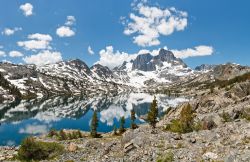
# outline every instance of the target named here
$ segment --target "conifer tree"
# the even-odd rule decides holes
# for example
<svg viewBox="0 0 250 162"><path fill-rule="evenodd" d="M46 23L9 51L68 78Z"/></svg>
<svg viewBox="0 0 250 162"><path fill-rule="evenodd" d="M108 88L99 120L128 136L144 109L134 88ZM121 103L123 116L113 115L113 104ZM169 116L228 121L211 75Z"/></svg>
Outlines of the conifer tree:
<svg viewBox="0 0 250 162"><path fill-rule="evenodd" d="M135 120L136 118L134 109L132 109L131 112L131 118L130 116L131 120L131 127L132 129L136 129L138 127L135 123Z"/></svg>
<svg viewBox="0 0 250 162"><path fill-rule="evenodd" d="M124 115L122 118L121 116L120 123L119 133L121 133L125 132L124 123L125 125L125 120Z"/></svg>
<svg viewBox="0 0 250 162"><path fill-rule="evenodd" d="M115 125L114 126L113 131L113 135L117 135L117 129Z"/></svg>
<svg viewBox="0 0 250 162"><path fill-rule="evenodd" d="M97 138L98 134L97 134L98 120L97 113L98 112L94 111L91 122L91 136L95 138Z"/></svg>
<svg viewBox="0 0 250 162"><path fill-rule="evenodd" d="M147 119L149 123L152 127L153 128L157 127L156 126L157 121L158 123L157 119L158 115L158 109L156 97L154 96L153 102L151 104L150 109L148 113Z"/></svg>

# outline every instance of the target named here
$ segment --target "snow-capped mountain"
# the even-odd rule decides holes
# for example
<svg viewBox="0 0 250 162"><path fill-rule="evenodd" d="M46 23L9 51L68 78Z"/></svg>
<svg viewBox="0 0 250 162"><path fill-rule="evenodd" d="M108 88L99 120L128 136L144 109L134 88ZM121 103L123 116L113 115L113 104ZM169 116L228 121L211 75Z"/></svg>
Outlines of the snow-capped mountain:
<svg viewBox="0 0 250 162"><path fill-rule="evenodd" d="M114 74L123 81L126 80L128 84L133 86L142 87L148 86L154 84L170 83L174 81L179 80L185 77L189 77L194 75L194 71L190 68L180 59L175 57L173 53L170 51L163 49L161 49L158 55L154 56L148 53L138 55L135 59L130 61L131 62L125 62L120 66L113 69Z"/></svg>
<svg viewBox="0 0 250 162"><path fill-rule="evenodd" d="M195 70L199 71L206 72L213 70L216 66L217 65L204 64L202 64L200 65L196 67L195 66Z"/></svg>
<svg viewBox="0 0 250 162"><path fill-rule="evenodd" d="M197 78L205 73L209 74L208 78L226 75L228 73L242 73L249 70L241 70L242 68L235 64L228 66L219 65L215 66L209 65L202 65L194 71L190 68L180 59L175 57L172 52L161 48L156 56L149 53L143 54L139 54L135 59L125 62L121 65L112 69L102 65L96 64L89 68L84 62L78 59L40 66L30 65L20 65L8 63L0 63L0 102L7 100L14 100L14 98L26 99L47 97L63 95L72 95L81 94L89 96L107 94L117 94L126 91L137 91L149 87L166 86L169 84L187 82L191 79ZM222 70L224 74L220 74Z"/></svg>

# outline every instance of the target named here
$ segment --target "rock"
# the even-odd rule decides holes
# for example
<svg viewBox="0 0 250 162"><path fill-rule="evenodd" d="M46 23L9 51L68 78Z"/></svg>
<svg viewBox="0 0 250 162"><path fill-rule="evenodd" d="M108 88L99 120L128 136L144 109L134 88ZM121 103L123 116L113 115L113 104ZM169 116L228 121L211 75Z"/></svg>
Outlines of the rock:
<svg viewBox="0 0 250 162"><path fill-rule="evenodd" d="M129 152L135 148L136 148L134 144L130 142L128 144L127 142L124 146L124 152L127 153Z"/></svg>
<svg viewBox="0 0 250 162"><path fill-rule="evenodd" d="M196 139L194 138L192 138L188 140L190 141L188 142L192 143L196 143Z"/></svg>
<svg viewBox="0 0 250 162"><path fill-rule="evenodd" d="M182 138L181 134L175 134L171 137L175 140L181 140Z"/></svg>
<svg viewBox="0 0 250 162"><path fill-rule="evenodd" d="M240 119L236 119L233 121L238 122L240 121Z"/></svg>
<svg viewBox="0 0 250 162"><path fill-rule="evenodd" d="M68 147L68 151L73 152L74 152L78 149L77 145L73 144L75 143L70 143Z"/></svg>
<svg viewBox="0 0 250 162"><path fill-rule="evenodd" d="M229 155L225 157L224 161L227 162L234 162L235 160L235 156L233 155Z"/></svg>
<svg viewBox="0 0 250 162"><path fill-rule="evenodd" d="M0 161L4 161L5 159L5 157L0 157Z"/></svg>
<svg viewBox="0 0 250 162"><path fill-rule="evenodd" d="M203 159L206 160L214 160L218 158L218 155L212 152L208 152L204 154L203 155Z"/></svg>

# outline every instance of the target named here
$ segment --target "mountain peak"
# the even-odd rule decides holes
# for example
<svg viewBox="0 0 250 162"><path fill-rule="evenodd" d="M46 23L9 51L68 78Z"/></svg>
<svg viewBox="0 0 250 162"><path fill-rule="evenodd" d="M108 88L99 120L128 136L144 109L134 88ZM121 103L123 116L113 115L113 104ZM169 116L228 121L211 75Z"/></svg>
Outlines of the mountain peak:
<svg viewBox="0 0 250 162"><path fill-rule="evenodd" d="M88 73L90 73L90 70L87 64L83 61L79 59L73 59L75 60L71 60L65 63L75 67L79 70L83 70Z"/></svg>

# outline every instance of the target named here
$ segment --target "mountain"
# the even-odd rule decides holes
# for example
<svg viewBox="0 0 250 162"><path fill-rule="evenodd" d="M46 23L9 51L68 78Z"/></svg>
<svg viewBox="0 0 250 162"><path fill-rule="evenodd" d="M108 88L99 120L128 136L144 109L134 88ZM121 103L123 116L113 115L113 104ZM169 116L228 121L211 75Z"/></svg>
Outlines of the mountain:
<svg viewBox="0 0 250 162"><path fill-rule="evenodd" d="M130 85L138 87L145 87L164 83L166 84L182 79L186 77L192 77L195 75L193 70L186 65L181 59L175 57L173 53L170 51L163 49L161 49L158 54L159 55L154 56L148 53L143 54L139 54L135 59L130 61L131 62L125 62L120 66L114 68L113 70L114 72L119 78L126 79L127 83Z"/></svg>
<svg viewBox="0 0 250 162"><path fill-rule="evenodd" d="M204 71L202 72L207 71L213 70L216 66L216 65L202 64L200 65L196 67L195 66L195 70L200 71Z"/></svg>
<svg viewBox="0 0 250 162"><path fill-rule="evenodd" d="M28 65L19 65L7 63L0 63L0 76L1 80L0 85L1 92L0 93L0 101L7 100L14 100L14 98L19 98L24 99L49 97L53 96L66 95L79 95L81 94L90 95L98 93L98 94L117 93L119 85L114 83L101 80L93 77L93 74L89 67L81 60L70 60L42 66ZM122 87L122 85L119 86Z"/></svg>
<svg viewBox="0 0 250 162"><path fill-rule="evenodd" d="M90 96L98 94L117 94L126 91L143 91L149 87L157 89L161 86L193 84L212 81L216 79L226 80L250 71L249 68L235 64L215 65L202 65L193 70L186 65L180 58L176 58L172 52L161 48L156 56L149 53L140 54L134 59L127 62L123 62L123 64L112 69L102 65L96 64L89 68L86 63L78 59L49 64L43 66L29 65L23 65L7 63L0 63L0 102L8 100L12 101L16 98L25 99L40 98L64 95L79 95L81 94Z"/></svg>

